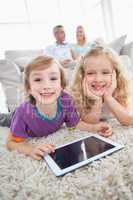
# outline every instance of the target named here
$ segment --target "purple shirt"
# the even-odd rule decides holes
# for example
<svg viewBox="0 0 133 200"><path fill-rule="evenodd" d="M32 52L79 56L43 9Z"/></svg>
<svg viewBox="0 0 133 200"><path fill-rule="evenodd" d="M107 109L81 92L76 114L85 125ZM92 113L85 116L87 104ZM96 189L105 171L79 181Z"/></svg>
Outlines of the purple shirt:
<svg viewBox="0 0 133 200"><path fill-rule="evenodd" d="M67 127L73 127L77 125L80 119L79 115L78 115L74 106L73 100L69 94L63 91L60 97L60 111L59 111L54 119L43 119L37 114L36 110L36 106L26 101L24 102L17 108L12 120L10 129L14 136L19 137L25 138L32 137L39 137L48 136L48 135L53 133L59 129L64 122L65 122Z"/></svg>

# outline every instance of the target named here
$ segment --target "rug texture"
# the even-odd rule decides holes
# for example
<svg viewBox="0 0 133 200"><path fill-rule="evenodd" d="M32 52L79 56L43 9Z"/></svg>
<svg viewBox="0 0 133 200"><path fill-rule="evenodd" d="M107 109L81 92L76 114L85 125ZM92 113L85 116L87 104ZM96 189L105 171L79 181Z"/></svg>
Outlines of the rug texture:
<svg viewBox="0 0 133 200"><path fill-rule="evenodd" d="M52 172L47 165L45 161L37 161L16 152L10 152L6 149L5 145L5 141L7 136L8 129L0 127L0 200L133 200L133 127L122 126L115 121L112 120L111 123L113 130L113 134L110 139L121 144L124 144L124 148L117 152L100 160L87 165L73 172L69 173L62 177L56 177ZM74 131L69 131L64 127L57 132L46 138L37 139L33 139L28 142L32 143L36 143L51 142L57 146L63 144L67 143L74 140L88 135L88 132Z"/></svg>

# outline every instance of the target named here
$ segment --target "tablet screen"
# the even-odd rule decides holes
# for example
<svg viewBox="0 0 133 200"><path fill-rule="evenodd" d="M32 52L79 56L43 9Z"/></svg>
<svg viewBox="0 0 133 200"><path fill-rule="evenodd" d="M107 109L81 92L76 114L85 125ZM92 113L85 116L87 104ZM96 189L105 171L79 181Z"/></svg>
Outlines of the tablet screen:
<svg viewBox="0 0 133 200"><path fill-rule="evenodd" d="M92 136L87 138L76 142L59 148L60 149L56 149L55 152L50 154L50 155L52 158L61 169L64 169L78 163L88 159L99 154L111 149L115 147L115 146L107 142L103 141L98 138Z"/></svg>

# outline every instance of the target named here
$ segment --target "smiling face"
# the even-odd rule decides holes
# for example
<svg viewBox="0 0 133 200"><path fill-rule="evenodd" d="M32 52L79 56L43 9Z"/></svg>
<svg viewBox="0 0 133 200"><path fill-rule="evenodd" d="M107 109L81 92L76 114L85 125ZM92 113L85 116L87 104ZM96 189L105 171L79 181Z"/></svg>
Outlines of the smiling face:
<svg viewBox="0 0 133 200"><path fill-rule="evenodd" d="M85 41L85 34L84 30L82 26L78 26L76 31L76 35L77 41Z"/></svg>
<svg viewBox="0 0 133 200"><path fill-rule="evenodd" d="M110 86L112 79L112 75L113 67L111 61L104 55L100 55L96 56L91 56L85 59L84 64L84 69L85 73L84 78L86 81L88 88L91 92L97 96L102 96L107 88L108 87Z"/></svg>
<svg viewBox="0 0 133 200"><path fill-rule="evenodd" d="M65 32L63 27L58 28L54 33L54 37L55 36L57 42L59 43L63 43L65 40Z"/></svg>
<svg viewBox="0 0 133 200"><path fill-rule="evenodd" d="M61 87L61 77L59 68L57 64L55 63L54 62L51 66L45 69L43 69L43 68L31 71L29 78L29 83L30 87L29 92L35 99L36 100L36 104L44 104L49 105L55 103L56 103L57 99L59 96L62 88Z"/></svg>

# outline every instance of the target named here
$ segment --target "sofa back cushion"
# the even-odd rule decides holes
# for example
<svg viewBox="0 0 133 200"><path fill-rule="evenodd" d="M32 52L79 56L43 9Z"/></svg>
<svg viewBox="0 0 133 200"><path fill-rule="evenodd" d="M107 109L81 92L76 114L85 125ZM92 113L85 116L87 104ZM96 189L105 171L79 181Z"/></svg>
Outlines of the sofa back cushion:
<svg viewBox="0 0 133 200"><path fill-rule="evenodd" d="M43 50L39 49L41 50L9 50L5 51L5 59L7 59L15 63L19 67L20 71L24 71L23 70L28 63L32 61L32 60L38 56L39 56L43 54Z"/></svg>
<svg viewBox="0 0 133 200"><path fill-rule="evenodd" d="M124 45L120 52L120 55L128 55L131 60L131 61L133 65L133 42L131 42L129 43Z"/></svg>
<svg viewBox="0 0 133 200"><path fill-rule="evenodd" d="M23 57L33 57L34 58L40 55L42 55L43 51L44 50L39 49L41 50L37 49L39 50L9 50L5 51L5 58L10 60L13 61L18 58Z"/></svg>
<svg viewBox="0 0 133 200"><path fill-rule="evenodd" d="M120 53L120 52L123 47L125 43L126 37L126 35L124 35L120 37L113 40L109 45L112 49L114 49L119 55Z"/></svg>
<svg viewBox="0 0 133 200"><path fill-rule="evenodd" d="M11 61L6 59L7 60L0 60L0 81L4 90L6 97L8 107L11 111L15 109L19 102L20 96L20 92L22 84L22 77L20 71L18 67L15 63Z"/></svg>
<svg viewBox="0 0 133 200"><path fill-rule="evenodd" d="M0 81L0 113L8 113L8 110L6 102L6 97L5 92L1 83Z"/></svg>

